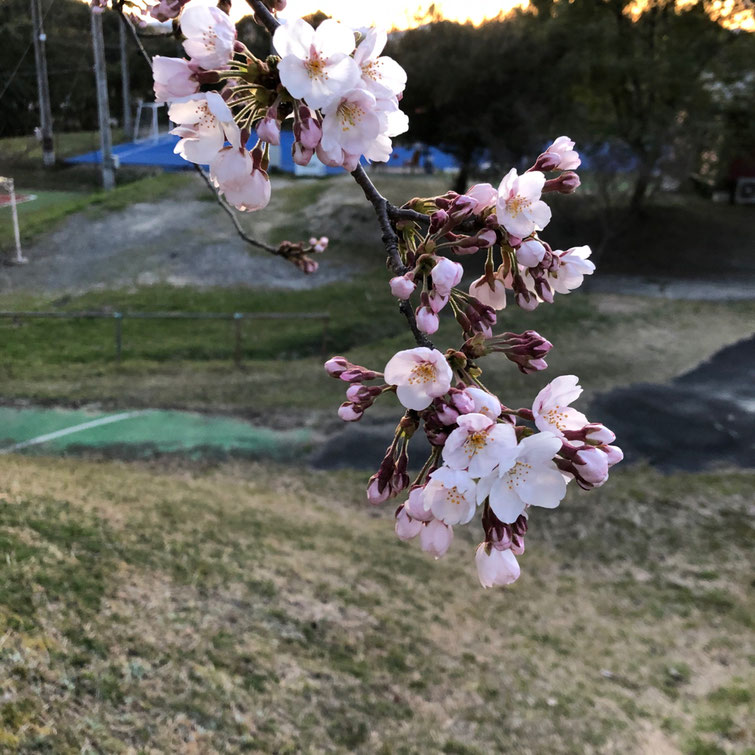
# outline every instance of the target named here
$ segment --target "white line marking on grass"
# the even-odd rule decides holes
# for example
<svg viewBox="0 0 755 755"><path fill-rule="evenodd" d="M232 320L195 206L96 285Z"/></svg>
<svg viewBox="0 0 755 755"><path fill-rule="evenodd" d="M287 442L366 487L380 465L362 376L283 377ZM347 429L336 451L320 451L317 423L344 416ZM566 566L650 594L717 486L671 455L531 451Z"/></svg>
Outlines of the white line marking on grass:
<svg viewBox="0 0 755 755"><path fill-rule="evenodd" d="M148 410L142 410L122 413L103 417L73 426L38 436L34 438L14 444L14 445L0 450L0 454L7 454L30 446L39 444L75 433L135 417L148 413Z"/></svg>

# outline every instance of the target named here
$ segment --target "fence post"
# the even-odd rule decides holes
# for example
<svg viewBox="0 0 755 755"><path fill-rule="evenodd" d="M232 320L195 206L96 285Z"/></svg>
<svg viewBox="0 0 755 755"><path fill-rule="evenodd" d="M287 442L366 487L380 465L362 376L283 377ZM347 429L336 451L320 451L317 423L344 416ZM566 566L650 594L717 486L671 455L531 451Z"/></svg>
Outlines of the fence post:
<svg viewBox="0 0 755 755"><path fill-rule="evenodd" d="M234 357L234 361L237 366L241 366L242 360L242 323L243 315L239 313L234 313L233 317L235 334Z"/></svg>
<svg viewBox="0 0 755 755"><path fill-rule="evenodd" d="M115 325L115 344L116 362L120 364L122 355L122 322L123 316L121 312L116 312L113 314Z"/></svg>

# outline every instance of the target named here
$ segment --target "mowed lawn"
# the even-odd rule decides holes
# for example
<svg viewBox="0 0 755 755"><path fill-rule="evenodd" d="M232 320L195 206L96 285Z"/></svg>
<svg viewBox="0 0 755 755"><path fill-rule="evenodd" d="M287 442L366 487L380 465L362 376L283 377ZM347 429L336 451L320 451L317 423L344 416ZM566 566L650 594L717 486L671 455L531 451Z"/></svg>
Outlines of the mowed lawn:
<svg viewBox="0 0 755 755"><path fill-rule="evenodd" d="M663 476L641 468L619 470L605 488L586 494L574 489L558 510L534 512L520 581L510 588L483 591L476 580L473 556L479 533L476 523L460 529L447 557L437 562L392 535L392 503L376 509L364 503L362 473L308 473L278 466L171 467L4 456L0 461L0 541L5 562L0 573L0 748L3 752L104 753L132 752L631 753L746 753L755 746L752 718L753 605L750 570L752 473L738 472Z"/></svg>

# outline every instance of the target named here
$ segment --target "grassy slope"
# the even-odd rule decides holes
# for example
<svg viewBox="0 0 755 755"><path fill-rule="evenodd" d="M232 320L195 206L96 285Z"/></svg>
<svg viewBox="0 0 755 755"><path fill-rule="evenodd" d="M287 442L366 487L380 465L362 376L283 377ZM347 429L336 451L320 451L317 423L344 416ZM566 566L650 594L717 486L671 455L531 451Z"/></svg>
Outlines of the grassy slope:
<svg viewBox="0 0 755 755"><path fill-rule="evenodd" d="M0 747L73 754L86 744L109 754L149 746L160 752L179 752L195 739L199 752L315 752L578 753L743 752L755 744L747 716L755 681L746 666L752 647L752 594L748 593L747 544L752 533L745 515L753 480L747 473L661 476L641 469L619 471L606 488L587 494L574 490L559 510L533 515L522 580L511 589L483 592L476 583L472 559L476 527L461 529L449 555L437 563L391 536L391 506L369 510L363 501L361 474L302 474L270 467L230 466L202 470L4 457L0 461L0 533L6 564L0 573L0 667L5 682L0 711Z"/></svg>
<svg viewBox="0 0 755 755"><path fill-rule="evenodd" d="M4 356L0 369L4 397L66 402L100 401L110 406L159 406L246 411L292 407L333 408L340 399L342 386L322 373L322 324L291 321L257 327L250 323L244 325L245 368L232 367L233 337L230 322L163 322L125 321L123 364L114 363L112 321L28 321L0 320ZM538 329L556 344L550 359L551 369L543 376L523 376L503 359L492 357L482 362L490 387L504 392L510 403L529 401L543 382L555 374L575 372L584 378L585 387L595 390L638 381L663 381L695 365L722 346L750 334L755 304L746 302L689 302L577 293L528 314L512 309L501 314L502 329ZM30 308L160 310L331 312L326 353L336 350L379 369L396 349L411 345L383 281L377 276L303 292L196 291L155 287L135 292L96 292L58 302L26 297L4 297L5 306L15 309ZM436 342L445 346L455 345L453 324L447 320Z"/></svg>
<svg viewBox="0 0 755 755"><path fill-rule="evenodd" d="M170 192L185 185L190 178L185 173L165 173L146 177L118 186L110 192L97 190L88 192L54 191L30 192L39 194L38 200L20 204L18 210L22 246L44 233L48 232L68 216L78 212L88 214L122 209L138 201L143 202L155 201ZM11 210L5 208L0 211L0 253L15 250Z"/></svg>

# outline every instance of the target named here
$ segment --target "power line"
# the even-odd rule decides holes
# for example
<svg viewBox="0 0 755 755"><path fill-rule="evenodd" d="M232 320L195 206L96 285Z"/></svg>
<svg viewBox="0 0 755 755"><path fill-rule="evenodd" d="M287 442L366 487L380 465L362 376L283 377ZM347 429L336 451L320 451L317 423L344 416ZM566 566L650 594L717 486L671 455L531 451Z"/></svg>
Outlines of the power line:
<svg viewBox="0 0 755 755"><path fill-rule="evenodd" d="M0 102L13 81L21 65L33 44L33 40L28 43L28 44L25 50L20 57L15 67L0 94ZM52 0L49 5L42 18L42 22L45 21L56 0Z"/></svg>

